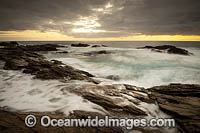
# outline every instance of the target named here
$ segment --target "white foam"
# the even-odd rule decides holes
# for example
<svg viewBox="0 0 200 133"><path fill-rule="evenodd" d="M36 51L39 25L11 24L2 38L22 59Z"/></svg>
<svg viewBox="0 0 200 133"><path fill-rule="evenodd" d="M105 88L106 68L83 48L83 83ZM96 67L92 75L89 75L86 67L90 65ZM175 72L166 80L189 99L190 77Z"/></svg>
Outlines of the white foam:
<svg viewBox="0 0 200 133"><path fill-rule="evenodd" d="M76 56L73 54L78 52L80 55L82 49L76 49L66 57L58 58L54 58L62 61L67 64L79 69L87 71L97 76L97 78L104 78L110 75L118 75L121 79L118 81L112 82L109 80L103 80L107 83L110 82L111 84L116 82L129 84L144 87L151 87L157 85L167 84L176 82L177 83L183 83L200 84L200 49L189 49L190 53L191 52L195 54L191 56L186 56L174 54L161 53L150 51L152 50L140 49L114 48L103 48L106 50L112 50L113 54L109 54L104 56L86 57L81 56L77 55ZM95 51L91 48L84 48L83 51L88 52L92 50ZM103 84L105 83L100 83Z"/></svg>
<svg viewBox="0 0 200 133"><path fill-rule="evenodd" d="M0 102L0 106L2 107L6 107L10 109L15 110L27 112L31 111L36 112L56 111L60 111L66 114L67 115L74 110L80 110L103 113L101 110L103 110L103 108L86 100L85 101L82 97L72 93L68 92L63 93L62 89L66 87L68 85L66 83L62 83L58 81L54 80L42 81L43 80L32 79L32 76L25 74L20 73L22 72L0 70L0 98L1 96ZM79 85L72 83L77 86L82 84L78 83L78 84Z"/></svg>

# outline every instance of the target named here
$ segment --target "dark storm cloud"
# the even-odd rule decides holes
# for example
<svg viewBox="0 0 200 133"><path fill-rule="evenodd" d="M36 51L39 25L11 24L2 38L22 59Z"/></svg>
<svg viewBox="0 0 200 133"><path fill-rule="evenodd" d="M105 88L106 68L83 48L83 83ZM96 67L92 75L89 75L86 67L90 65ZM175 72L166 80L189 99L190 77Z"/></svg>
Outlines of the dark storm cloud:
<svg viewBox="0 0 200 133"><path fill-rule="evenodd" d="M196 35L200 35L200 0L14 0L0 0L0 15L1 19L0 24L0 30L38 30L42 31L51 30L56 30L64 34L76 36L87 37L108 37L128 35L133 35L139 33L150 35L161 34L173 34ZM101 26L99 29L105 30L110 32L106 32L91 34L84 33L80 34L76 33L72 33L71 29L75 27L69 23L63 23L66 22L73 22L78 20L82 16L96 16ZM104 7L109 2L112 4L111 11L108 13L97 12L91 9Z"/></svg>
<svg viewBox="0 0 200 133"><path fill-rule="evenodd" d="M185 34L187 35L196 34L200 35L200 1L198 0L124 0L124 2L120 6L124 7L123 10L116 12L111 15L103 16L101 16L101 21L107 30L108 29L122 31L126 32L141 33L150 35L155 34ZM114 4L117 4L116 1L114 1Z"/></svg>
<svg viewBox="0 0 200 133"><path fill-rule="evenodd" d="M0 30L15 30L38 29L47 27L52 28L54 28L52 26L48 25L48 22L53 20L53 21L58 23L64 21L71 21L76 19L81 16L86 16L90 15L91 11L91 7L98 7L106 4L104 0L1 0L0 3L0 15L1 19L0 24ZM67 27L67 25L66 24L63 28Z"/></svg>

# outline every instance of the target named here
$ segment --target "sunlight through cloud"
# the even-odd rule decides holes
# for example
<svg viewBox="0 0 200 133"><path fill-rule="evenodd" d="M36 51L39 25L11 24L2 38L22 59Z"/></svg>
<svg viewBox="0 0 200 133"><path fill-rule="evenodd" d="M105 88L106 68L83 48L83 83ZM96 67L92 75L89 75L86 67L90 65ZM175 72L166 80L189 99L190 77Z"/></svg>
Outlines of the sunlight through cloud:
<svg viewBox="0 0 200 133"><path fill-rule="evenodd" d="M75 28L71 31L81 33L96 32L94 33L101 32L105 32L105 30L98 30L95 28L101 27L101 24L97 22L98 20L98 18L94 16L91 16L87 17L81 17L79 21L76 21L73 25L79 28Z"/></svg>

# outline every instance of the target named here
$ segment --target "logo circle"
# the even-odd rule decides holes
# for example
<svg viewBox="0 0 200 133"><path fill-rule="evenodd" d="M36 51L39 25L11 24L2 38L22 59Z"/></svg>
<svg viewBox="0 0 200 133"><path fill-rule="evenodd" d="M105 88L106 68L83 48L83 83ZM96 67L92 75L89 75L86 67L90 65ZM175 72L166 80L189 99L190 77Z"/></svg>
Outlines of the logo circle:
<svg viewBox="0 0 200 133"><path fill-rule="evenodd" d="M36 117L33 115L28 115L27 117L26 115L25 122L26 126L29 127L34 127L35 126L37 121L36 122Z"/></svg>

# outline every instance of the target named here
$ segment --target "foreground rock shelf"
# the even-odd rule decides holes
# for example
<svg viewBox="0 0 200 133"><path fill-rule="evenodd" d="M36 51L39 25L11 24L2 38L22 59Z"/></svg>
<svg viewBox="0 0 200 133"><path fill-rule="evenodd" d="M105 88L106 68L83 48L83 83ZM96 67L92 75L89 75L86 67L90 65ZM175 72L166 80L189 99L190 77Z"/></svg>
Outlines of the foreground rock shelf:
<svg viewBox="0 0 200 133"><path fill-rule="evenodd" d="M12 43L9 47L0 48L0 60L5 62L4 69L7 70L20 70L24 73L31 74L36 78L44 80L55 79L64 82L70 82L74 80L86 82L89 83L77 88L73 86L67 86L61 90L63 93L70 92L74 93L93 103L97 104L103 108L101 111L106 115L123 118L126 117L133 118L137 117L141 118L147 116L147 112L138 106L142 103L146 103L152 105L157 103L161 110L170 115L175 119L180 126L181 130L179 131L192 132L200 132L200 126L200 89L200 85L176 84L172 84L164 86L157 86L147 89L126 84L104 85L99 85L99 81L93 79L94 75L84 71L76 69L61 62L56 60L48 61L41 55L34 51L60 51L56 48L61 46L51 45L54 49L46 48L50 45L41 45L36 48L32 48L35 46L24 46L16 45L16 43ZM26 113L18 112L9 112L1 108L0 111L0 128L2 131L9 132L13 131L18 132L22 131L33 132L84 132L82 133L91 132L105 132L109 133L122 132L122 130L118 128L43 128L38 125L33 128L29 128L25 127L24 120ZM78 110L71 114L66 118L84 118L88 115L94 115L103 116L102 114L91 112L86 112ZM45 113L33 112L37 117L37 119L43 115L49 115L56 118L62 118L67 116L65 116L59 112L43 112ZM163 132L159 129L143 129L141 128L136 130L138 130L144 133L149 132Z"/></svg>
<svg viewBox="0 0 200 133"><path fill-rule="evenodd" d="M149 97L157 101L160 108L166 112L173 116L183 129L184 131L189 132L199 132L200 130L200 85L177 84L176 84L171 84L167 86L156 86L152 88L149 89L150 92Z"/></svg>

